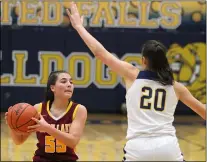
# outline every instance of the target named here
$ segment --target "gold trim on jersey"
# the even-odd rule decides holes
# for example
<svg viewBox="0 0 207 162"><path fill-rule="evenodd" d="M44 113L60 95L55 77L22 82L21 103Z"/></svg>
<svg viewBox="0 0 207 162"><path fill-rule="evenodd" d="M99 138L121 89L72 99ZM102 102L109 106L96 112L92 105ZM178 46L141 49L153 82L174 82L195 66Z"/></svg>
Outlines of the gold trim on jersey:
<svg viewBox="0 0 207 162"><path fill-rule="evenodd" d="M62 118L70 109L73 104L73 103L71 100L66 110L63 114L58 117L53 116L49 109L49 104L50 100L49 102L48 100L46 108L49 115L49 116L55 120L58 120Z"/></svg>
<svg viewBox="0 0 207 162"><path fill-rule="evenodd" d="M72 120L74 120L75 119L78 108L79 104L77 104L73 112L73 115Z"/></svg>

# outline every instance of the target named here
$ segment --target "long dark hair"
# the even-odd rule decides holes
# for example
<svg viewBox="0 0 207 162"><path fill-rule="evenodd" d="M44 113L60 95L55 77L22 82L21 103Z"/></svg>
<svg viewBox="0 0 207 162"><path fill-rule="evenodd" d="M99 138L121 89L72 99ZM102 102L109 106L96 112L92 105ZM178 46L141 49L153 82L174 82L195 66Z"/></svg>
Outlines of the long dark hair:
<svg viewBox="0 0 207 162"><path fill-rule="evenodd" d="M157 81L164 85L173 85L174 78L173 77L173 73L166 56L167 50L165 46L161 43L157 41L153 40L149 40L151 41L146 42L143 47L142 50L142 56L146 58L148 62L147 66L148 70L149 70L153 71L157 73L159 79Z"/></svg>
<svg viewBox="0 0 207 162"><path fill-rule="evenodd" d="M45 102L50 101L50 105L54 100L54 94L51 90L51 86L50 88L51 85L55 85L56 82L59 74L63 73L67 73L66 71L62 70L59 70L51 72L48 78L47 86L45 94Z"/></svg>

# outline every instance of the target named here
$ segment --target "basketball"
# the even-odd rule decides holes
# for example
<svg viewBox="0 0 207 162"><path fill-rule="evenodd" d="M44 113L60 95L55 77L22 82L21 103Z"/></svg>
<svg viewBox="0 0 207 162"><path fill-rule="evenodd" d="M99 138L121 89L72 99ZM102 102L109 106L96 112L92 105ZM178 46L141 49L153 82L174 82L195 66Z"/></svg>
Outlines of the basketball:
<svg viewBox="0 0 207 162"><path fill-rule="evenodd" d="M14 130L19 133L26 133L28 129L27 127L36 124L36 122L31 119L33 117L38 119L39 117L39 115L36 109L31 105L27 103L18 103L11 107L10 107L8 111L7 122L10 128Z"/></svg>

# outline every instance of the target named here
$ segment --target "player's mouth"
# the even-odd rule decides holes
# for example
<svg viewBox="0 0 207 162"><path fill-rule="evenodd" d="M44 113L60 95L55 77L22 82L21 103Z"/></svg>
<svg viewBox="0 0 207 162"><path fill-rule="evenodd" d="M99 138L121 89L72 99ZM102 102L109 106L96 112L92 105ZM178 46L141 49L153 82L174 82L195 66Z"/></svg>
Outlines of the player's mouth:
<svg viewBox="0 0 207 162"><path fill-rule="evenodd" d="M70 90L65 90L66 93L72 93L72 91Z"/></svg>

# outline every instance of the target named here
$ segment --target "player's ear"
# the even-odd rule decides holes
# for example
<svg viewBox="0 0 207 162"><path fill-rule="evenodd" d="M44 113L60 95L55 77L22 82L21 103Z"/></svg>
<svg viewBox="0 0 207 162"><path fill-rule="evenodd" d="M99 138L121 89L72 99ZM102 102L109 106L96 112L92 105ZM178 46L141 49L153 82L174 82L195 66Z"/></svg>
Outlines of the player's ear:
<svg viewBox="0 0 207 162"><path fill-rule="evenodd" d="M147 61L145 57L142 57L142 65L145 67L147 65Z"/></svg>
<svg viewBox="0 0 207 162"><path fill-rule="evenodd" d="M50 85L50 88L53 93L55 90L55 89L54 85Z"/></svg>

